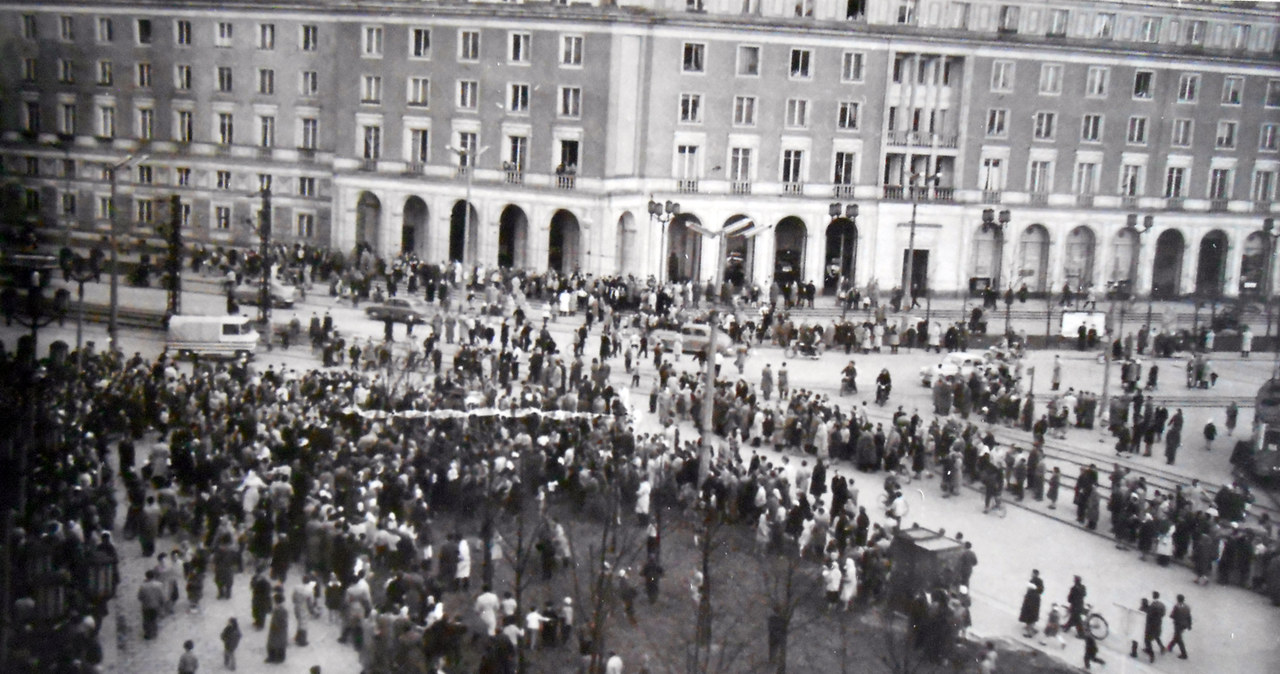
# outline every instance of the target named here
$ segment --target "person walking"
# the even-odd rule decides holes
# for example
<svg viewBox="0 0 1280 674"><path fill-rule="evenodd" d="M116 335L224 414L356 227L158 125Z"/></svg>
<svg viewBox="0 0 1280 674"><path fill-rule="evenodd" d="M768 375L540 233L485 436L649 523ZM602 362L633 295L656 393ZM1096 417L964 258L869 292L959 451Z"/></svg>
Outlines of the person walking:
<svg viewBox="0 0 1280 674"><path fill-rule="evenodd" d="M285 662L289 633L289 612L284 603L284 598L282 594L277 594L274 599L274 606L271 613L266 646L267 654L265 662L278 664Z"/></svg>
<svg viewBox="0 0 1280 674"><path fill-rule="evenodd" d="M1166 614L1166 608L1159 598L1159 592L1153 592L1151 600L1146 605L1144 611L1146 615L1144 634L1144 647L1143 652L1148 655L1151 663L1155 662L1155 652L1151 645L1153 641L1159 646L1162 654L1166 649L1161 638L1163 620Z"/></svg>
<svg viewBox="0 0 1280 674"><path fill-rule="evenodd" d="M1225 419L1225 425L1228 437L1232 435L1237 425L1239 412L1239 408L1236 402L1232 401L1226 408Z"/></svg>
<svg viewBox="0 0 1280 674"><path fill-rule="evenodd" d="M220 636L224 646L223 659L225 668L232 671L236 670L236 661L235 654L241 639L242 634L236 618L230 617Z"/></svg>
<svg viewBox="0 0 1280 674"><path fill-rule="evenodd" d="M156 577L155 570L146 570L145 575L145 580L139 588L137 596L141 605L143 634L144 640L151 640L157 636L159 615L166 601L164 586Z"/></svg>
<svg viewBox="0 0 1280 674"><path fill-rule="evenodd" d="M1062 365L1060 355L1055 355L1052 371L1051 386L1051 391L1056 391L1060 390L1062 371Z"/></svg>
<svg viewBox="0 0 1280 674"><path fill-rule="evenodd" d="M1084 667L1087 671L1091 669L1091 663L1097 663L1105 666L1105 661L1098 657L1099 649L1096 638L1090 633L1086 632L1083 638L1085 639L1084 660Z"/></svg>
<svg viewBox="0 0 1280 674"><path fill-rule="evenodd" d="M197 674L199 667L199 662L197 656L193 653L195 644L192 640L186 640L183 645L184 651L179 659L178 666L178 674Z"/></svg>
<svg viewBox="0 0 1280 674"><path fill-rule="evenodd" d="M1174 635L1164 650L1171 652L1176 644L1180 650L1179 659L1188 659L1186 648L1183 639L1183 633L1192 629L1192 616L1190 606L1186 603L1184 595L1178 594L1175 606L1169 611L1174 630Z"/></svg>
<svg viewBox="0 0 1280 674"><path fill-rule="evenodd" d="M1205 451L1212 451L1212 444L1217 435L1217 429L1213 421L1211 420L1205 424L1204 431L1203 431L1205 439Z"/></svg>
<svg viewBox="0 0 1280 674"><path fill-rule="evenodd" d="M1069 612L1068 622L1063 627L1063 631L1069 631L1074 625L1078 637L1083 638L1087 631L1085 623L1085 599L1087 595L1087 590L1080 576L1074 576L1074 582L1067 595L1067 601ZM1086 658L1086 669L1089 661Z"/></svg>
<svg viewBox="0 0 1280 674"><path fill-rule="evenodd" d="M1025 590L1018 621L1024 624L1024 637L1030 638L1035 636L1037 630L1035 626L1039 620L1041 600L1044 590L1044 585L1039 576L1038 570L1034 570Z"/></svg>
<svg viewBox="0 0 1280 674"><path fill-rule="evenodd" d="M1165 442L1166 440L1166 448L1165 452L1167 464L1174 465L1176 457L1181 441L1181 426L1175 427L1170 427L1166 433Z"/></svg>

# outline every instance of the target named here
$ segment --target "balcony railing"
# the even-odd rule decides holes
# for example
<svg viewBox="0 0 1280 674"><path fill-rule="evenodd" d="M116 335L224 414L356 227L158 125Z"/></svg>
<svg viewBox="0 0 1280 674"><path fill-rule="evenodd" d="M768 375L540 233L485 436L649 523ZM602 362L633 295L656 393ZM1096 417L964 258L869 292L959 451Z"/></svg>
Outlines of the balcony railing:
<svg viewBox="0 0 1280 674"><path fill-rule="evenodd" d="M988 204L1000 204L1002 200L1002 191L998 190L983 190L983 203Z"/></svg>
<svg viewBox="0 0 1280 674"><path fill-rule="evenodd" d="M1174 197L1166 197L1166 208L1170 210L1182 210L1184 207L1184 198L1180 196Z"/></svg>
<svg viewBox="0 0 1280 674"><path fill-rule="evenodd" d="M680 193L696 193L699 191L698 180L694 179L679 179L677 182L677 191Z"/></svg>
<svg viewBox="0 0 1280 674"><path fill-rule="evenodd" d="M407 164L406 173L422 175L425 171L425 162L411 162Z"/></svg>
<svg viewBox="0 0 1280 674"><path fill-rule="evenodd" d="M833 195L835 199L850 199L854 197L855 187L857 186L850 184L834 184Z"/></svg>
<svg viewBox="0 0 1280 674"><path fill-rule="evenodd" d="M904 200L904 187L900 185L884 185L884 198L891 200Z"/></svg>
<svg viewBox="0 0 1280 674"><path fill-rule="evenodd" d="M1076 199L1077 205L1081 207L1092 207L1094 204L1094 195L1090 194L1077 194Z"/></svg>
<svg viewBox="0 0 1280 674"><path fill-rule="evenodd" d="M937 145L942 148L953 149L958 148L958 136L954 134L949 134L945 135L940 135L936 136L937 140Z"/></svg>
<svg viewBox="0 0 1280 674"><path fill-rule="evenodd" d="M1121 198L1121 206L1125 209L1132 209L1137 207L1139 197L1131 195L1123 195Z"/></svg>
<svg viewBox="0 0 1280 674"><path fill-rule="evenodd" d="M576 175L561 174L556 176L556 180L557 188L565 190L571 190L575 189L575 185Z"/></svg>
<svg viewBox="0 0 1280 674"><path fill-rule="evenodd" d="M954 188L950 187L934 187L933 200L941 202L954 202Z"/></svg>
<svg viewBox="0 0 1280 674"><path fill-rule="evenodd" d="M752 187L750 182L741 182L735 181L731 183L731 193L737 195L747 195L751 194Z"/></svg>
<svg viewBox="0 0 1280 674"><path fill-rule="evenodd" d="M1034 192L1029 194L1029 203L1034 206L1048 206L1048 194L1043 192Z"/></svg>
<svg viewBox="0 0 1280 674"><path fill-rule="evenodd" d="M470 166L466 165L458 165L456 169L455 177L461 179L466 179L470 172Z"/></svg>
<svg viewBox="0 0 1280 674"><path fill-rule="evenodd" d="M1229 199L1216 198L1210 200L1210 211L1215 212L1224 212L1228 210Z"/></svg>
<svg viewBox="0 0 1280 674"><path fill-rule="evenodd" d="M784 185L784 193L788 195L799 196L803 195L803 183L797 182L786 182Z"/></svg>
<svg viewBox="0 0 1280 674"><path fill-rule="evenodd" d="M1271 202L1262 200L1254 201L1253 208L1254 212L1259 213L1266 213L1270 212L1271 208Z"/></svg>
<svg viewBox="0 0 1280 674"><path fill-rule="evenodd" d="M887 133L886 144L892 146L904 146L908 144L907 132L903 131L891 131Z"/></svg>
<svg viewBox="0 0 1280 674"><path fill-rule="evenodd" d="M263 159L267 159L271 158L273 149L271 146L258 146L257 151L258 156Z"/></svg>
<svg viewBox="0 0 1280 674"><path fill-rule="evenodd" d="M309 148L299 147L297 150L299 159L310 160L314 160L317 151L313 148Z"/></svg>
<svg viewBox="0 0 1280 674"><path fill-rule="evenodd" d="M518 185L523 185L523 171L519 169L507 169L505 172L505 181L507 184Z"/></svg>
<svg viewBox="0 0 1280 674"><path fill-rule="evenodd" d="M368 172L377 172L377 159L370 159L366 158L361 161L360 170Z"/></svg>

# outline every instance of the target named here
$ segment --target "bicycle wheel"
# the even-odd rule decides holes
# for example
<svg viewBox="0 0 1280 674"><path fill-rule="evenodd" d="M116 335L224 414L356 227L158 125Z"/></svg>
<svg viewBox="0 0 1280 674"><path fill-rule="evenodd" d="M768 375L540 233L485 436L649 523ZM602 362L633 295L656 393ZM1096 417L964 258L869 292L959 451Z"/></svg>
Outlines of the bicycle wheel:
<svg viewBox="0 0 1280 674"><path fill-rule="evenodd" d="M1087 629L1094 638L1099 641L1103 640L1109 635L1109 625L1105 618L1098 614L1094 613L1089 616L1087 623Z"/></svg>

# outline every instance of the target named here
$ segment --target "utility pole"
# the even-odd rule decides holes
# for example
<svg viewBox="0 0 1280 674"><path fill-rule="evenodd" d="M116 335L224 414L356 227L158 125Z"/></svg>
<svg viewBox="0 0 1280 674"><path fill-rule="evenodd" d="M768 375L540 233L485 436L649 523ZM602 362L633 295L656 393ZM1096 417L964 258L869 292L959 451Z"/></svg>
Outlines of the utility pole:
<svg viewBox="0 0 1280 674"><path fill-rule="evenodd" d="M166 266L168 273L168 294L166 315L171 316L181 314L181 303L182 285L181 280L182 258L182 203L180 198L177 194L170 196L170 220L167 233L168 255L166 261Z"/></svg>
<svg viewBox="0 0 1280 674"><path fill-rule="evenodd" d="M258 193L261 198L261 209L259 215L258 233L260 240L260 254L261 274L259 296L260 321L269 344L271 339L271 329L270 320L272 300L271 291L271 277L270 246L272 234L272 221L271 190L269 184Z"/></svg>
<svg viewBox="0 0 1280 674"><path fill-rule="evenodd" d="M137 155L131 154L121 161L109 167L110 189L109 205L110 229L109 240L111 273L109 291L109 310L108 333L111 350L118 348L117 336L119 300L118 296L119 274L119 237L120 225L117 205L118 171L137 161L145 161L150 155Z"/></svg>

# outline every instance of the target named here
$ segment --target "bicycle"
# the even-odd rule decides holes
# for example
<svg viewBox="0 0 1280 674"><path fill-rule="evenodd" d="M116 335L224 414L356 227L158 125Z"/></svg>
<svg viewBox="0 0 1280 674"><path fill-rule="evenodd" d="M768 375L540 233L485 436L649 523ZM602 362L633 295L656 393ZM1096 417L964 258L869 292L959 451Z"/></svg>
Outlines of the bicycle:
<svg viewBox="0 0 1280 674"><path fill-rule="evenodd" d="M1092 604L1086 604L1084 611L1087 617L1085 620L1085 628L1094 639L1098 641L1104 640L1109 634L1109 625L1107 621L1101 614L1094 612Z"/></svg>

